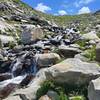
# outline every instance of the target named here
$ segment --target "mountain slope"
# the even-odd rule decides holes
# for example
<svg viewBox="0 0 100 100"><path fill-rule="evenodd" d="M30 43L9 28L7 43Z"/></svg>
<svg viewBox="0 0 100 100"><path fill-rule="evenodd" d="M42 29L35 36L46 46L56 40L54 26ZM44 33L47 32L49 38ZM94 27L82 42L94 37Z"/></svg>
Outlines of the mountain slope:
<svg viewBox="0 0 100 100"><path fill-rule="evenodd" d="M61 27L70 27L77 26L81 32L82 33L84 33L87 27L90 29L94 29L92 28L97 25L99 22L100 24L100 13L89 14L75 15L58 16L55 16L48 14L43 13L39 11L37 11L32 8L26 4L19 0L0 0L0 22L2 27L3 25L3 30L1 26L0 30L0 34L4 34L16 36L20 35L21 31L21 25L26 24L37 24L41 23L37 21L41 20L45 22L43 23L50 21L52 23L54 23Z"/></svg>

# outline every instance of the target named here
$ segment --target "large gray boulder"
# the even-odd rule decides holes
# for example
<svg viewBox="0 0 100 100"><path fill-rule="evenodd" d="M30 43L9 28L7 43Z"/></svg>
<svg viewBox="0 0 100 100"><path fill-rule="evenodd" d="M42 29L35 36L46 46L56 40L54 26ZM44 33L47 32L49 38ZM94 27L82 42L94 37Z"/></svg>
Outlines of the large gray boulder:
<svg viewBox="0 0 100 100"><path fill-rule="evenodd" d="M25 25L27 26L22 26L23 30L22 34L21 35L21 39L24 44L25 44L29 43L38 39L42 39L44 35L43 34L43 30L40 28L36 27L33 25Z"/></svg>
<svg viewBox="0 0 100 100"><path fill-rule="evenodd" d="M77 54L81 52L78 48L69 46L62 45L60 46L59 47L59 53L63 55L64 57L68 58L72 58Z"/></svg>
<svg viewBox="0 0 100 100"><path fill-rule="evenodd" d="M100 77L96 79L91 81L88 88L88 96L89 100L100 100Z"/></svg>
<svg viewBox="0 0 100 100"><path fill-rule="evenodd" d="M82 35L82 38L86 40L93 40L97 42L99 42L100 40L100 38L97 36L95 31L92 31L88 33Z"/></svg>
<svg viewBox="0 0 100 100"><path fill-rule="evenodd" d="M61 59L59 55L55 53L45 53L43 54L36 54L35 57L37 60L37 64L39 68L49 67L55 64Z"/></svg>
<svg viewBox="0 0 100 100"><path fill-rule="evenodd" d="M70 58L70 59L65 60L62 62L51 67L42 69L36 74L36 76L31 83L32 84L29 84L27 88L18 90L13 94L12 94L13 96L17 94L24 95L24 97L30 100L35 100L37 91L41 86L41 85L45 80L49 80L52 79L57 82L59 83L63 83L68 84L73 86L74 85L84 85L89 84L90 81L99 77L100 75L100 70L99 65L95 64L96 63L91 63L83 62L80 60L75 58L75 59Z"/></svg>
<svg viewBox="0 0 100 100"><path fill-rule="evenodd" d="M99 65L98 65L94 63L90 63L81 61L80 59L74 58L75 59L71 58L70 59L64 60L64 61L49 68L48 67L48 72L47 70L46 75L47 79L51 79L50 78L55 80L56 81L60 83L65 83L71 85L85 85L89 83L92 79L95 79L99 77L100 75L100 70Z"/></svg>

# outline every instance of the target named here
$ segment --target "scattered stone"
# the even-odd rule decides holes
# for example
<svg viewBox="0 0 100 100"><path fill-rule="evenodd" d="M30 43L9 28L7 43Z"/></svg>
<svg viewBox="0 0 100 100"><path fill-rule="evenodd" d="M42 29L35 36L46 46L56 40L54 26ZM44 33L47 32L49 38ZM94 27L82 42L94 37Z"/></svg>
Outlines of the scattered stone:
<svg viewBox="0 0 100 100"><path fill-rule="evenodd" d="M50 96L51 100L59 100L59 96L56 92L52 91L48 91L47 94L49 98Z"/></svg>

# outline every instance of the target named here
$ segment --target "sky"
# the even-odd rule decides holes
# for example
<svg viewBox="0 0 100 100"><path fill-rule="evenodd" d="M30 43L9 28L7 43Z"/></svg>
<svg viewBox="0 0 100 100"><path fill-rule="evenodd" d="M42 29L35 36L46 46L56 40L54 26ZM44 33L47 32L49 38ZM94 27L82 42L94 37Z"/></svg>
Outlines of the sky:
<svg viewBox="0 0 100 100"><path fill-rule="evenodd" d="M94 12L98 10L100 10L100 0L21 0L26 3L35 9L45 13L56 15L73 15L87 13Z"/></svg>

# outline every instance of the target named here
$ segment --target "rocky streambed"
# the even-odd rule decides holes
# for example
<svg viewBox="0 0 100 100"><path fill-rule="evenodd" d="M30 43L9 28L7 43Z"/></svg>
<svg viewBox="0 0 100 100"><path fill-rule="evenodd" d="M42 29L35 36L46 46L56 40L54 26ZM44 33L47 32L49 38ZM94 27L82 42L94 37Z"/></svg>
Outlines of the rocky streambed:
<svg viewBox="0 0 100 100"><path fill-rule="evenodd" d="M0 50L0 98L6 100L14 100L12 99L21 100L99 100L99 93L96 92L96 89L99 89L100 65L99 67L100 49L100 40L99 38L94 31L91 32L83 35L75 28L65 29L57 27L51 26L47 26L49 27L42 27L42 29L45 29L55 33L55 34L51 35L47 35L43 38L32 41L29 43L24 42L23 44L18 45L18 44L15 46L11 44L7 47L2 47ZM95 87L96 85L97 83L97 87ZM94 94L94 98L92 97ZM26 29L27 31L27 26ZM39 31L34 31L37 32ZM96 98L98 99L93 99Z"/></svg>

